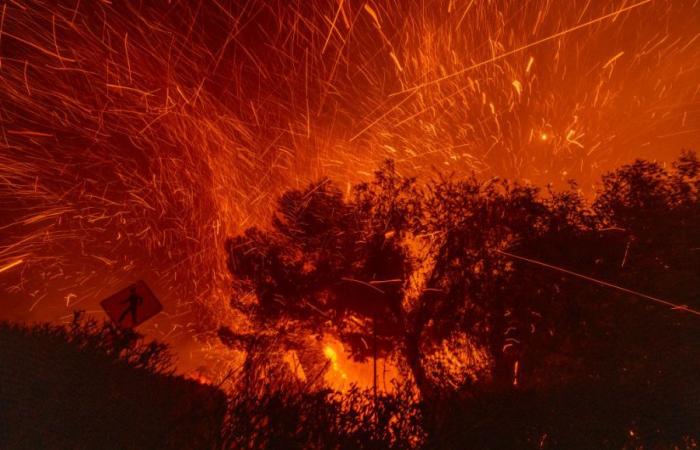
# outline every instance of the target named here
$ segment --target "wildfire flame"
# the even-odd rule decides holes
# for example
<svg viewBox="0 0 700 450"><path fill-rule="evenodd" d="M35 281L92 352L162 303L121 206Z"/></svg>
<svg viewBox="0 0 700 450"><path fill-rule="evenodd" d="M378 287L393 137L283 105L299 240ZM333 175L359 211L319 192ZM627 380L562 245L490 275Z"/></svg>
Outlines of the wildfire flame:
<svg viewBox="0 0 700 450"><path fill-rule="evenodd" d="M604 170L636 156L665 159L694 144L700 135L697 74L700 54L696 4L669 0L619 1L439 2L429 7L423 2L284 1L218 2L58 2L6 1L0 8L0 269L4 318L61 320L74 307L97 312L99 299L138 278L145 278L165 304L167 313L141 330L175 342L217 323L238 321L227 306L231 291L223 251L223 240L248 226L266 224L279 193L325 175L346 184L367 178L382 159L393 158L401 171L416 175L433 167L557 183L576 177L586 189Z"/></svg>
<svg viewBox="0 0 700 450"><path fill-rule="evenodd" d="M338 361L338 356L336 351L329 345L324 346L324 354L331 364L331 369L333 378L338 377L343 380L345 380L348 378L346 373L340 368Z"/></svg>

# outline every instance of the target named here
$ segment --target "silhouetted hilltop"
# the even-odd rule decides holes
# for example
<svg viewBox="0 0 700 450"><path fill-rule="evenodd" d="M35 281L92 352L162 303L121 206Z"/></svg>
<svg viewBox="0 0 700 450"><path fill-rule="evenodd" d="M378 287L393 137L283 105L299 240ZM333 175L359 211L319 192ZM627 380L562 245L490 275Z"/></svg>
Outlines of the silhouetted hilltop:
<svg viewBox="0 0 700 450"><path fill-rule="evenodd" d="M47 325L28 327L0 323L0 448L60 448L83 449L110 448L210 448L215 445L225 411L225 397L220 390L172 374L157 344L135 346L136 334L92 323L72 326L73 332L66 328Z"/></svg>

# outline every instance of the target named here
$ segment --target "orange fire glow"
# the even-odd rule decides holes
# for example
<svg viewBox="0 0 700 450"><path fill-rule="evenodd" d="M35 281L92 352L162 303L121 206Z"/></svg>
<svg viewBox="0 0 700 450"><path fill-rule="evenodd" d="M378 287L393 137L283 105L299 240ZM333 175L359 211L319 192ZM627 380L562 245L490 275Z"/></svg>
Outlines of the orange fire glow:
<svg viewBox="0 0 700 450"><path fill-rule="evenodd" d="M368 389L374 387L374 366L372 361L364 362L357 362L348 356L341 342L327 335L324 340L323 352L329 363L329 369L324 376L327 384L335 389L343 390L348 388L355 383L358 387ZM395 365L383 358L378 358L376 380L378 391L392 391L392 381L401 378Z"/></svg>
<svg viewBox="0 0 700 450"><path fill-rule="evenodd" d="M223 248L224 239L251 225L265 225L280 193L326 175L344 184L366 179L384 158L393 158L404 173L421 174L435 167L451 171L524 178L543 184L577 178L587 190L601 172L635 156L664 160L695 144L700 136L698 75L700 52L696 4L667 0L469 2L400 2L255 0L248 2L58 2L16 0L0 5L0 284L3 297L0 319L62 321L74 307L98 313L100 299L138 278L145 279L164 303L166 313L140 330L190 350L191 338L215 325L239 321L227 306L231 292ZM353 367L338 345L325 346L336 379L366 379L367 366Z"/></svg>

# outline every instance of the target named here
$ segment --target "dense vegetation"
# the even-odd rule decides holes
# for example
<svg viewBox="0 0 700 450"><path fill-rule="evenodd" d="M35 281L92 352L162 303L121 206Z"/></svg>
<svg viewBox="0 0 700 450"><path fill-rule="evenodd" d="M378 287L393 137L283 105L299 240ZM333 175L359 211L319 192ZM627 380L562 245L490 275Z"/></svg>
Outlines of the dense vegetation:
<svg viewBox="0 0 700 450"><path fill-rule="evenodd" d="M72 322L64 326L49 324L25 326L0 322L0 448L5 449L202 449L218 445L226 406L225 395L216 389L173 375L169 352L164 344L148 342L131 330L85 318L78 314Z"/></svg>
<svg viewBox="0 0 700 450"><path fill-rule="evenodd" d="M696 448L700 427L700 316L700 163L694 153L685 153L670 167L639 160L604 176L593 201L587 201L574 184L563 193L497 179L443 177L422 181L402 176L389 161L369 183L359 184L346 196L328 179L282 196L270 227L249 229L228 241L229 263L237 293L230 305L247 319L247 327L221 328L218 335L225 344L245 352L245 363L233 379L224 422L214 417L215 439L198 440L198 430L178 438L179 447L254 448L472 448L476 449L555 448ZM97 378L124 369L170 378L168 351L158 343L145 344L134 332L79 319L72 326L21 328L2 325L0 336L21 334L25 340L63 342L66 353L88 355ZM324 334L336 337L361 362L383 357L394 362L405 376L389 393L355 388L341 394L323 386L323 355L315 355L313 342ZM280 357L292 349L299 354L307 378L299 381ZM144 408L159 397L142 398Z"/></svg>
<svg viewBox="0 0 700 450"><path fill-rule="evenodd" d="M360 360L381 357L394 359L417 389L424 445L435 447L516 448L621 447L625 445L671 445L696 434L700 420L700 391L695 380L700 364L699 272L700 262L700 164L694 153L686 152L669 169L655 162L637 161L604 176L592 203L586 200L574 183L563 193L499 179L442 177L422 183L399 174L390 161L377 173L373 181L357 185L347 196L328 179L282 196L270 228L251 228L229 241L229 265L239 294L231 304L255 325L248 334L219 330L223 341L250 349L251 336L267 335L266 342L283 349L298 349L307 335L333 334ZM254 373L261 365L249 360L245 376L249 381L270 378L270 370ZM460 364L447 361L455 354L463 356Z"/></svg>

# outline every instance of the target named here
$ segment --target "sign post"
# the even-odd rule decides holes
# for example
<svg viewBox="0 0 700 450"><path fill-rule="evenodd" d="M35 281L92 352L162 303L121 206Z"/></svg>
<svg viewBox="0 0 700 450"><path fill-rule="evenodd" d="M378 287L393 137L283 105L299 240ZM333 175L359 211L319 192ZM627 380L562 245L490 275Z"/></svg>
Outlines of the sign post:
<svg viewBox="0 0 700 450"><path fill-rule="evenodd" d="M163 309L161 304L151 290L144 281L140 280L135 283L103 300L100 304L111 320L119 326L125 328L134 328L157 314Z"/></svg>

